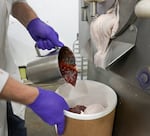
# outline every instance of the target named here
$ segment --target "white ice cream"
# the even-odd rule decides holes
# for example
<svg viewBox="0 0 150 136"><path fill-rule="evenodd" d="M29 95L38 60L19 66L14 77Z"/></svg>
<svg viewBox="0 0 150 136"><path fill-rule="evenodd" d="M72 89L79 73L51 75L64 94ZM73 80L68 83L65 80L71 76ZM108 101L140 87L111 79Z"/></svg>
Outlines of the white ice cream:
<svg viewBox="0 0 150 136"><path fill-rule="evenodd" d="M100 104L93 104L88 106L87 106L84 112L82 113L85 114L90 114L102 112L105 108Z"/></svg>

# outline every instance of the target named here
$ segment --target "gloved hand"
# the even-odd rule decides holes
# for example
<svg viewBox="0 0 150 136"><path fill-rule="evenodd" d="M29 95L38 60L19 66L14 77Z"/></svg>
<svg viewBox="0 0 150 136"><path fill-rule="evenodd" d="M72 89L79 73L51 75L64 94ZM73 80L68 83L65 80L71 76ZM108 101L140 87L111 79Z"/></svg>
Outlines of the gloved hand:
<svg viewBox="0 0 150 136"><path fill-rule="evenodd" d="M56 93L52 91L48 90L45 90L41 88L38 88L39 92L39 94L35 101L31 104L28 105L28 107L32 109L41 119L50 125L57 125L58 134L61 135L62 135L64 131L65 123L64 110L69 110L69 108L67 104L63 98Z"/></svg>
<svg viewBox="0 0 150 136"><path fill-rule="evenodd" d="M61 47L65 45L63 43L59 41L59 37L57 32L50 26L42 21L38 18L34 18L36 19L31 20L27 26L27 29L31 36L36 42L36 47L37 45L39 49L44 49L42 50L46 49L50 50L55 47Z"/></svg>

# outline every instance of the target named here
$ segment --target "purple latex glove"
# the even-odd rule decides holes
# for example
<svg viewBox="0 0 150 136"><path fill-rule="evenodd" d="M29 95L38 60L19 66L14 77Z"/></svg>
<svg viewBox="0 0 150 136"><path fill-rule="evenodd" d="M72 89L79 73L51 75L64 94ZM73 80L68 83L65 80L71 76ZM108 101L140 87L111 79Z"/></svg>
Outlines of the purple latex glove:
<svg viewBox="0 0 150 136"><path fill-rule="evenodd" d="M35 101L33 103L28 105L28 107L32 109L41 119L50 125L57 125L58 134L61 135L63 134L65 125L65 121L64 110L69 110L69 106L68 105L63 98L56 93L52 91L48 90L45 90L41 88L38 88L39 92L39 94Z"/></svg>
<svg viewBox="0 0 150 136"><path fill-rule="evenodd" d="M42 21L38 18L34 18L36 19L31 20L27 26L27 29L31 36L36 42L36 47L37 45L39 49L44 49L42 50L46 49L51 50L51 49L57 47L61 47L65 45L63 43L59 41L59 37L57 32L50 26Z"/></svg>

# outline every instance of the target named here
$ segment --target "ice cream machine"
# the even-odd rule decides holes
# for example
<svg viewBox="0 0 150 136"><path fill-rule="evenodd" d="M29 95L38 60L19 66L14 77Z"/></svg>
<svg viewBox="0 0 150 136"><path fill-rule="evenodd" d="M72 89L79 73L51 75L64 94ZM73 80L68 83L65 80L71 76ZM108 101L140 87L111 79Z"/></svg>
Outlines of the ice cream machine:
<svg viewBox="0 0 150 136"><path fill-rule="evenodd" d="M111 47L111 54L109 60L105 69L98 67L94 66L94 60L95 48L91 40L90 29L90 25L93 19L102 14L104 14L109 9L114 6L115 0L79 0L79 39L81 52L83 56L87 57L89 61L88 66L88 79L98 81L106 84L113 88L116 92L118 96L118 101L113 132L113 136L149 136L150 134L150 88L142 88L139 83L138 79L138 75L141 70L150 66L150 37L149 39L150 31L150 18L145 18L137 17L135 14L135 8L139 0L119 0L119 27L114 37L109 44ZM149 80L147 75L147 77L142 77L143 80ZM139 16L142 15L138 12L136 12ZM150 14L145 14L143 15L148 16Z"/></svg>

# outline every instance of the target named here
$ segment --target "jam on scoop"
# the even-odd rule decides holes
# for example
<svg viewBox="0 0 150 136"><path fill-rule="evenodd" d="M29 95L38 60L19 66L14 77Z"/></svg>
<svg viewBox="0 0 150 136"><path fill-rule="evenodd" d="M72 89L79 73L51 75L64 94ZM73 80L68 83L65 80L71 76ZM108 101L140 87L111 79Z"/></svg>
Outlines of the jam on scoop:
<svg viewBox="0 0 150 136"><path fill-rule="evenodd" d="M63 78L65 79L65 81L73 85L74 86L75 86L78 74L78 72L76 67L75 58L73 52L67 47L65 46L61 48L59 54L58 58L59 62L59 68Z"/></svg>

